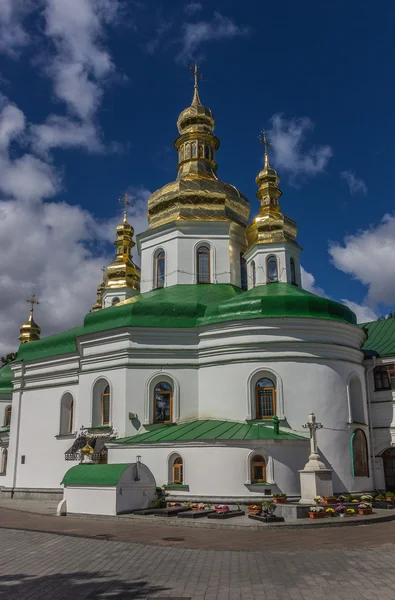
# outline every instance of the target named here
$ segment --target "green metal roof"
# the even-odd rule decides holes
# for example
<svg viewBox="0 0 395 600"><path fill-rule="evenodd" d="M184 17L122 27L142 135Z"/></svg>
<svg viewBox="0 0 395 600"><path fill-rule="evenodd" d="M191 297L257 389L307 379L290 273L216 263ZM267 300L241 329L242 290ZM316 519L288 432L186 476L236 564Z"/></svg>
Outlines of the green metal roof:
<svg viewBox="0 0 395 600"><path fill-rule="evenodd" d="M34 360L76 351L76 337L121 327L150 327L189 328L229 321L259 318L316 318L356 324L356 318L353 312L347 307L331 300L314 295L298 287L284 283L273 283L259 286L247 291L229 284L179 285L163 288L135 296L126 303L87 314L83 326L30 343L21 345L18 351L18 360Z"/></svg>
<svg viewBox="0 0 395 600"><path fill-rule="evenodd" d="M80 464L73 467L66 472L61 483L64 485L79 485L102 486L114 486L118 484L121 477L126 468L130 467L130 464Z"/></svg>
<svg viewBox="0 0 395 600"><path fill-rule="evenodd" d="M13 385L12 383L13 377L13 373L9 365L4 365L0 370L0 394L12 393L13 389Z"/></svg>
<svg viewBox="0 0 395 600"><path fill-rule="evenodd" d="M156 443L163 442L197 441L212 440L302 440L306 441L307 438L299 435L282 431L275 433L273 426L262 424L231 421L211 420L198 420L171 426L166 426L143 433L113 441L110 443L123 444Z"/></svg>
<svg viewBox="0 0 395 600"><path fill-rule="evenodd" d="M395 318L394 318L365 323L358 325L365 330L368 336L361 350L367 355L378 355L382 357L391 356L395 356Z"/></svg>

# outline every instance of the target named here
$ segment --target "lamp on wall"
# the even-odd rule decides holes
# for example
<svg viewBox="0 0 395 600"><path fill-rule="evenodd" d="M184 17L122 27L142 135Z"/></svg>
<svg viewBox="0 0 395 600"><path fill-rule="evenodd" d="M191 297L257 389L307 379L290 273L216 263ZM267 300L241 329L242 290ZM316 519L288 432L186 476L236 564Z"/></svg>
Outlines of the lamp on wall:
<svg viewBox="0 0 395 600"><path fill-rule="evenodd" d="M138 455L136 457L136 472L135 481L139 481L140 479L140 471L141 457L142 456Z"/></svg>

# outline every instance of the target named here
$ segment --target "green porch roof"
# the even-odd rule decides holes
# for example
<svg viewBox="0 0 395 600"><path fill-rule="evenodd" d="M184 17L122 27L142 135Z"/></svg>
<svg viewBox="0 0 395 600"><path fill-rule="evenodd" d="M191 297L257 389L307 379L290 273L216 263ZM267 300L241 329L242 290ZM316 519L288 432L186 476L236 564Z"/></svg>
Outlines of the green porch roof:
<svg viewBox="0 0 395 600"><path fill-rule="evenodd" d="M194 421L175 425L165 425L143 433L128 437L112 441L111 443L120 444L130 444L190 441L221 440L301 440L306 441L307 438L300 435L286 432L280 430L279 433L275 433L273 426L265 424L215 420L198 420Z"/></svg>
<svg viewBox="0 0 395 600"><path fill-rule="evenodd" d="M353 312L347 307L331 300L314 295L298 287L284 283L273 283L259 286L245 292L238 287L228 284L178 285L159 289L135 296L126 303L89 313L84 320L84 325L44 339L21 345L18 351L18 359L27 361L76 352L76 339L80 336L121 327L148 327L189 328L229 321L262 318L315 318L356 324L356 318Z"/></svg>
<svg viewBox="0 0 395 600"><path fill-rule="evenodd" d="M13 390L13 386L12 382L13 378L13 373L9 365L4 365L0 370L0 394L11 394Z"/></svg>
<svg viewBox="0 0 395 600"><path fill-rule="evenodd" d="M116 486L126 468L130 467L130 464L79 464L69 469L65 474L61 483L64 485L79 485L102 486Z"/></svg>
<svg viewBox="0 0 395 600"><path fill-rule="evenodd" d="M364 344L361 349L367 356L376 355L382 357L395 356L395 318L380 320L358 325L365 330L368 336Z"/></svg>

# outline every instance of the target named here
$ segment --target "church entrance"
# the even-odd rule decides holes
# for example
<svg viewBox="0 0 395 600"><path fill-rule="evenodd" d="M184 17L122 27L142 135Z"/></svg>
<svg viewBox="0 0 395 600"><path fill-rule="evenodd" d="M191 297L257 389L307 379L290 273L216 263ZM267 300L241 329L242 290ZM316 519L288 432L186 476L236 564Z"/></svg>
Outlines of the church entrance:
<svg viewBox="0 0 395 600"><path fill-rule="evenodd" d="M395 492L395 447L387 450L382 454L384 470L386 491L390 491Z"/></svg>

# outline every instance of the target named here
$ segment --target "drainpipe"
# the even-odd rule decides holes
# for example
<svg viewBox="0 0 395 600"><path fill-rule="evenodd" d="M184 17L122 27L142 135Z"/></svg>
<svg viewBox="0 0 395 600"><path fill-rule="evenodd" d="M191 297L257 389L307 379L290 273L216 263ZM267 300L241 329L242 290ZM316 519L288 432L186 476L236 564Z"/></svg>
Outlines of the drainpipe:
<svg viewBox="0 0 395 600"><path fill-rule="evenodd" d="M373 426L372 417L371 398L369 380L368 376L370 372L372 372L376 366L376 356L372 357L373 362L373 366L365 371L365 375L367 395L368 414L369 428L370 452L372 472L373 489L376 489L375 466L374 455Z"/></svg>

